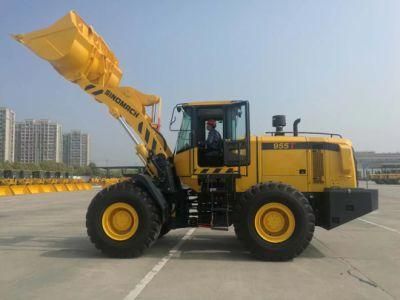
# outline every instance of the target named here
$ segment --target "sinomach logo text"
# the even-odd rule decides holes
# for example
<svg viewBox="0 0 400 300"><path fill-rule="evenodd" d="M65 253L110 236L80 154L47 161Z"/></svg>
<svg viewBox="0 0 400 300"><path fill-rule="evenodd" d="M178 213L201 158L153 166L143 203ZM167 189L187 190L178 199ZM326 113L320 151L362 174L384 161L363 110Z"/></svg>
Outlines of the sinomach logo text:
<svg viewBox="0 0 400 300"><path fill-rule="evenodd" d="M110 98L115 102L128 111L134 116L137 117L139 116L139 114L136 110L126 103L120 98L114 94L109 90L106 90L105 95L106 95Z"/></svg>

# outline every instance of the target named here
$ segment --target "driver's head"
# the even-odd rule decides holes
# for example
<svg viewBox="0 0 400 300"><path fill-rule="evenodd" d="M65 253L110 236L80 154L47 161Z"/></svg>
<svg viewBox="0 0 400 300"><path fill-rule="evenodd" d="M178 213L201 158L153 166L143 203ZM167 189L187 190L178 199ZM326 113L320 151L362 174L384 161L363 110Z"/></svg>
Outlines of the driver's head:
<svg viewBox="0 0 400 300"><path fill-rule="evenodd" d="M210 130L216 127L216 121L213 119L209 119L211 120L208 120L206 124L207 124L207 130Z"/></svg>

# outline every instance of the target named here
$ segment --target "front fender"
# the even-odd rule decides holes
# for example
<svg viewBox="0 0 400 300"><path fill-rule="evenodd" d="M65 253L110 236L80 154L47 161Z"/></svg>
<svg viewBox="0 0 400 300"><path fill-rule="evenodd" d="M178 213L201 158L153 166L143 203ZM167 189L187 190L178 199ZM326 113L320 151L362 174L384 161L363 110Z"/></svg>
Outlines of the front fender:
<svg viewBox="0 0 400 300"><path fill-rule="evenodd" d="M161 191L154 183L152 179L149 175L141 174L136 174L132 176L131 175L131 180L144 189L149 193L154 200L156 204L159 208L161 212L162 223L163 223L167 220L169 213L169 205Z"/></svg>

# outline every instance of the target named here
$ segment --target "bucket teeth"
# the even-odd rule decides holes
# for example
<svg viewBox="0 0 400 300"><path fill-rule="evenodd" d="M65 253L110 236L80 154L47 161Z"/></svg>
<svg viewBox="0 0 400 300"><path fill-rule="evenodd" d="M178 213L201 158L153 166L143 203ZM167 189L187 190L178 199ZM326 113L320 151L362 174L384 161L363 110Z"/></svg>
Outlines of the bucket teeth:
<svg viewBox="0 0 400 300"><path fill-rule="evenodd" d="M21 43L24 44L24 35L22 34L14 34L16 35L11 35L12 38Z"/></svg>

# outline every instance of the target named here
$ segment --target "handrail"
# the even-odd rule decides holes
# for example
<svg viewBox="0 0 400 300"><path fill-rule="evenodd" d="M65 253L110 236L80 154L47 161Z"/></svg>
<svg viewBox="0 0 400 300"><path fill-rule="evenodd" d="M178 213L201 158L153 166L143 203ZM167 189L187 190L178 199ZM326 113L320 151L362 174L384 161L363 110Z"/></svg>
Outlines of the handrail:
<svg viewBox="0 0 400 300"><path fill-rule="evenodd" d="M300 134L304 134L321 135L327 135L331 137L331 138L335 136L340 137L338 138L343 138L342 135L335 133L317 132L312 132L302 131L297 132ZM294 134L294 132L292 131L282 131L284 132L279 132L279 134ZM269 131L264 133L268 134L272 134L270 135L274 136L276 132L274 131Z"/></svg>

